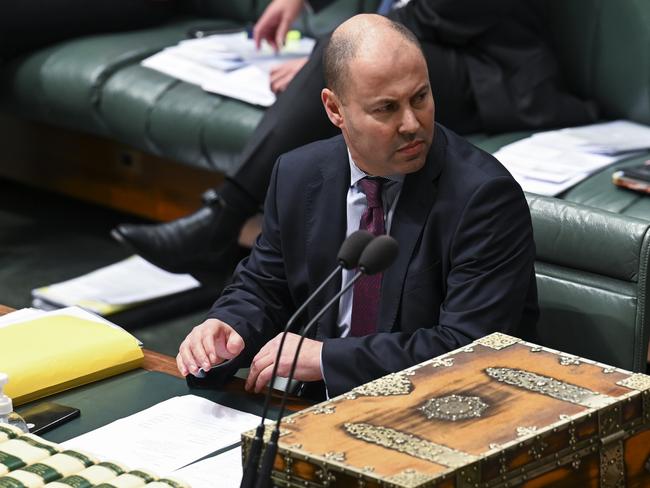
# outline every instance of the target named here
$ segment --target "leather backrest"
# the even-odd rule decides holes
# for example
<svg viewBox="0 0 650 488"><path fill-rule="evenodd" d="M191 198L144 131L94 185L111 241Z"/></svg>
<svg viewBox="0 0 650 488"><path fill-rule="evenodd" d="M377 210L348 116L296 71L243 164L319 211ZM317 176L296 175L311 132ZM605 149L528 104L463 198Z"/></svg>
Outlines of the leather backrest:
<svg viewBox="0 0 650 488"><path fill-rule="evenodd" d="M536 272L541 315L537 327L537 339L542 345L633 371L645 371L650 331L648 275L650 263L650 222L557 199L528 194L527 198L531 212L536 246Z"/></svg>
<svg viewBox="0 0 650 488"><path fill-rule="evenodd" d="M241 22L254 22L268 4L270 0L238 0L234 1L214 0L184 0L181 7L187 12L204 17L212 17L233 20Z"/></svg>
<svg viewBox="0 0 650 488"><path fill-rule="evenodd" d="M549 22L562 69L569 86L582 97L595 100L601 108L603 118L627 118L641 123L650 124L650 0L548 0Z"/></svg>

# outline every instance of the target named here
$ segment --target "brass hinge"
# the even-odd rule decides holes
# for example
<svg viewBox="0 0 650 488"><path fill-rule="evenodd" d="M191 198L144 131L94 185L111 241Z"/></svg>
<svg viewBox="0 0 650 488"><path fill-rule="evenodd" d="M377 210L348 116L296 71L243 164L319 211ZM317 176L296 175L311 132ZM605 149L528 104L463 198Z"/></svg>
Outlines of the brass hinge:
<svg viewBox="0 0 650 488"><path fill-rule="evenodd" d="M622 414L621 405L619 404L598 412L599 433L601 441L600 458L600 488L625 488L625 481L624 444L623 440L626 436L626 433L622 427Z"/></svg>
<svg viewBox="0 0 650 488"><path fill-rule="evenodd" d="M606 446L614 442L619 441L624 439L628 434L625 430L621 430L619 431L614 433L600 439L601 443L602 446Z"/></svg>

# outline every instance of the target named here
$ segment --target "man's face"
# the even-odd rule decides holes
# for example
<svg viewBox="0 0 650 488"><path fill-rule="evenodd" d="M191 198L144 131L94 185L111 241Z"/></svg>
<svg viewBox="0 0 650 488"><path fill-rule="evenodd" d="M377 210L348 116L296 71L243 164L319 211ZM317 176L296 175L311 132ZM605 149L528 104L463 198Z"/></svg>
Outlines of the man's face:
<svg viewBox="0 0 650 488"><path fill-rule="evenodd" d="M434 117L434 104L430 87L426 63L418 49L405 41L402 49L394 50L392 55L376 56L357 56L351 61L342 98L334 95L339 117L334 120L328 109L331 120L341 129L353 159L360 169L374 176L412 173L422 168L433 139ZM323 98L327 107L325 93Z"/></svg>

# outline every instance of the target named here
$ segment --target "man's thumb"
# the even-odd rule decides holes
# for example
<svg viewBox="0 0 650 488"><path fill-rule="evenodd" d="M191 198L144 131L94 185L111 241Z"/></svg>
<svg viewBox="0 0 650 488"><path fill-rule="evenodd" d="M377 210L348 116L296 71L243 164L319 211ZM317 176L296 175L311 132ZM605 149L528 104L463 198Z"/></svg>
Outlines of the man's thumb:
<svg viewBox="0 0 650 488"><path fill-rule="evenodd" d="M241 336L236 332L232 331L227 338L226 349L229 354L231 354L231 357L235 357L240 354L243 349L245 345L243 340Z"/></svg>

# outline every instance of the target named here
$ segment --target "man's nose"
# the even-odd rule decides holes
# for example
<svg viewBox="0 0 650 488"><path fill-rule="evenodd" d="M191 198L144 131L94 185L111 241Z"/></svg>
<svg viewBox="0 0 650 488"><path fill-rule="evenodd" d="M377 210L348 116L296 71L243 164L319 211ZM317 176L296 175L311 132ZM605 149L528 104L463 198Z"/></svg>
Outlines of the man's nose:
<svg viewBox="0 0 650 488"><path fill-rule="evenodd" d="M420 128L420 124L414 112L411 108L407 108L403 110L402 116L400 121L399 132L403 134L413 134Z"/></svg>

